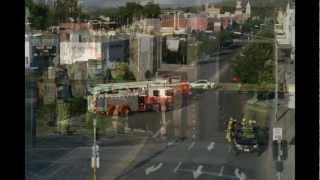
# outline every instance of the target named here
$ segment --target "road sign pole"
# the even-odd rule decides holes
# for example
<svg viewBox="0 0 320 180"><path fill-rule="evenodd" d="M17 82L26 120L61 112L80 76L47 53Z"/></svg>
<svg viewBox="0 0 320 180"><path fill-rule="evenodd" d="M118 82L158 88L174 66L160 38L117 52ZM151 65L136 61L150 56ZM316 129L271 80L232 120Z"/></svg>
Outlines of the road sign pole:
<svg viewBox="0 0 320 180"><path fill-rule="evenodd" d="M95 180L96 180L96 171L97 159L96 155L97 156L96 140L96 120L94 117L93 122L93 137L94 135L93 141L93 145L92 152L93 150L92 158L93 164L92 162L93 168L92 166L93 170L93 175L92 179Z"/></svg>

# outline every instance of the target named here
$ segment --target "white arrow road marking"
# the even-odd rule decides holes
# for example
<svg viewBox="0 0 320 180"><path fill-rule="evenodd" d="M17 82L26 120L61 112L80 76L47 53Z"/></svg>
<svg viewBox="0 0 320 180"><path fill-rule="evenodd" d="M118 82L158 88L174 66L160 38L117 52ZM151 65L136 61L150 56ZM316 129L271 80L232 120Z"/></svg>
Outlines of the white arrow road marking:
<svg viewBox="0 0 320 180"><path fill-rule="evenodd" d="M215 143L213 142L212 141L208 147L207 146L208 151L212 151L210 150L214 149Z"/></svg>
<svg viewBox="0 0 320 180"><path fill-rule="evenodd" d="M203 166L201 165L199 165L196 171L193 171L193 175L194 179L198 178L202 173Z"/></svg>
<svg viewBox="0 0 320 180"><path fill-rule="evenodd" d="M237 167L234 171L235 176L239 178L240 176L240 171Z"/></svg>
<svg viewBox="0 0 320 180"><path fill-rule="evenodd" d="M196 135L194 133L192 136L192 139L195 139L196 137Z"/></svg>
<svg viewBox="0 0 320 180"><path fill-rule="evenodd" d="M219 176L219 174L215 172L212 172L202 171L202 174L204 174L216 177L224 177L229 179L233 179L237 178L236 176L232 175L228 175L226 174L222 176ZM194 171L195 170L183 169L180 168L179 170L180 172L184 172L193 173ZM247 178L244 180L258 180L256 179L251 179Z"/></svg>
<svg viewBox="0 0 320 180"><path fill-rule="evenodd" d="M179 162L175 169L174 168L174 173L176 173L179 169L182 164L182 162Z"/></svg>
<svg viewBox="0 0 320 180"><path fill-rule="evenodd" d="M223 175L224 167L225 166L222 166L219 173L219 176L222 176Z"/></svg>
<svg viewBox="0 0 320 180"><path fill-rule="evenodd" d="M237 167L234 172L236 177L240 179L238 180L245 180L247 177L244 172L240 172L240 171Z"/></svg>
<svg viewBox="0 0 320 180"><path fill-rule="evenodd" d="M145 170L145 174L148 175L153 172L157 171L158 170L162 167L162 165L164 164L160 163L155 167L153 166L149 167Z"/></svg>
<svg viewBox="0 0 320 180"><path fill-rule="evenodd" d="M195 144L195 142L192 142L188 148L189 151L192 149Z"/></svg>

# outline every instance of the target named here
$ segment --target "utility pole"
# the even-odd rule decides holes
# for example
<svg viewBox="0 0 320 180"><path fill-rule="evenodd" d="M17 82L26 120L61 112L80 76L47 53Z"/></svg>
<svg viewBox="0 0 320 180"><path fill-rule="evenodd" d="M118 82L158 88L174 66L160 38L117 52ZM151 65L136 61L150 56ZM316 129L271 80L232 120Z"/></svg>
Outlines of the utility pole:
<svg viewBox="0 0 320 180"><path fill-rule="evenodd" d="M277 46L276 35L274 32L274 36L275 40L274 42L275 56L275 122L277 122L278 108L278 51Z"/></svg>
<svg viewBox="0 0 320 180"><path fill-rule="evenodd" d="M99 147L100 146L96 145L96 118L94 118L93 121L93 130L94 136L92 149L91 166L93 170L92 176L92 180L96 180L96 169L99 168L100 164L99 153Z"/></svg>

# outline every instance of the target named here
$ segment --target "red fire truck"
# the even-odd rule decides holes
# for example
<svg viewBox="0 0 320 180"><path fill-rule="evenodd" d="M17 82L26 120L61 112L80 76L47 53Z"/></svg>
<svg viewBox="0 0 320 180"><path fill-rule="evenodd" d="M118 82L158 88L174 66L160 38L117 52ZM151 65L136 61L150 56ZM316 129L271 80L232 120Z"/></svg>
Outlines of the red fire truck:
<svg viewBox="0 0 320 180"><path fill-rule="evenodd" d="M161 111L161 108L165 108L166 111L172 110L174 101L176 96L180 94L191 93L191 89L189 83L185 82L181 82L169 83L166 81L146 81L142 82L115 83L107 84L101 84L89 89L90 94L88 97L88 111L90 112L107 115L112 115L115 110L120 113L139 112L152 111Z"/></svg>

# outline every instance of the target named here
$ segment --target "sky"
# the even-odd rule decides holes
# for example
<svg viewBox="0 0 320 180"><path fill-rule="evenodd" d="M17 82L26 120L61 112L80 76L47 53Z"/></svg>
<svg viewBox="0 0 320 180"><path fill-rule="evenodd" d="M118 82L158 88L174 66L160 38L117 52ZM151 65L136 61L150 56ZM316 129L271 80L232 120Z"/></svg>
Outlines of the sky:
<svg viewBox="0 0 320 180"><path fill-rule="evenodd" d="M124 6L126 3L134 0L81 0L84 7L107 7ZM158 0L161 7L162 6L170 5L181 6L187 6L198 5L203 4L206 0ZM219 0L208 0L210 2L217 2L221 0Z"/></svg>

